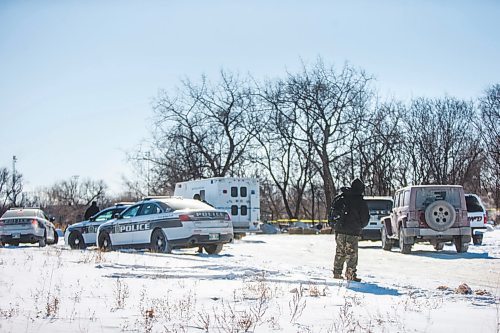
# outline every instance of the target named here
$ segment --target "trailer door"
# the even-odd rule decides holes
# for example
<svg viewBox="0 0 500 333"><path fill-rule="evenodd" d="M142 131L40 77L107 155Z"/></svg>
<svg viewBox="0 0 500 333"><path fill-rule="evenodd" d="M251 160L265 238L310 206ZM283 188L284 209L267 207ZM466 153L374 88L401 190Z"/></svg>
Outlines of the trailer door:
<svg viewBox="0 0 500 333"><path fill-rule="evenodd" d="M238 191L239 193L238 188L237 186L231 186L230 189L230 201L231 205L230 207L233 225L235 227L239 227L240 221L241 220L240 213L240 208L238 202L238 196L239 198Z"/></svg>

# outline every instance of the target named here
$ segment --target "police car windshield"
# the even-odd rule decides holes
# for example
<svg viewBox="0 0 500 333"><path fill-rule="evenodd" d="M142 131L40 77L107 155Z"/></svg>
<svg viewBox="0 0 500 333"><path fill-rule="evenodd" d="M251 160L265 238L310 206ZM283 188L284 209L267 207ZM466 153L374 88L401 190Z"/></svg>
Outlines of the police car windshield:
<svg viewBox="0 0 500 333"><path fill-rule="evenodd" d="M171 200L166 200L158 203L165 209L165 205L174 210L196 209L197 210L201 209L206 210L213 210L213 207L201 201L192 199L169 199Z"/></svg>

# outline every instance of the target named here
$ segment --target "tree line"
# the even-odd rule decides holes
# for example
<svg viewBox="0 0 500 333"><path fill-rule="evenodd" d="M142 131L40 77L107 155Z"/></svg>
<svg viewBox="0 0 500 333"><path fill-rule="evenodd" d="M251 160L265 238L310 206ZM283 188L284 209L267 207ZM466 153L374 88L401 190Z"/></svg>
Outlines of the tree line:
<svg viewBox="0 0 500 333"><path fill-rule="evenodd" d="M160 91L153 103L153 124L150 140L127 156L136 171L136 177L124 180L125 191L114 198L107 195L105 182L73 177L26 196L22 195L22 176L19 172L13 177L6 168L0 168L0 210L22 203L47 207L57 213L62 223L73 223L79 219L90 202L97 199L103 207L119 200L134 201L146 195L171 195L176 182L211 177L257 177L261 185L261 210L263 219L292 218L323 219L340 187L348 184L357 176L365 182L367 195L392 195L397 188L412 184L460 184L469 192L480 194L491 207L500 208L500 84L490 85L476 100L464 100L448 95L437 98L416 97L409 101L379 98L375 79L364 71L347 64L341 67L330 66L319 60L294 72L286 72L283 77L258 81L249 75L243 76L223 70L214 82L203 75L199 81L183 80L174 92Z"/></svg>
<svg viewBox="0 0 500 333"><path fill-rule="evenodd" d="M200 178L233 176L257 177L261 184L261 208L268 218L325 218L333 197L338 193L340 187L359 177L365 182L367 195L392 195L397 188L412 184L461 184L466 191L481 194L493 207L500 207L499 171L500 125L500 84L490 85L477 100L464 100L447 95L437 98L418 97L406 102L394 99L381 99L377 94L374 78L362 70L347 64L342 67L327 66L320 59L314 64L272 80L258 81L251 77L223 71L215 82L203 76L197 83L186 78L174 92L160 91L153 104L154 124L149 145L145 145L129 156L143 180L128 186L138 192L145 188L156 194L171 193L176 182Z"/></svg>

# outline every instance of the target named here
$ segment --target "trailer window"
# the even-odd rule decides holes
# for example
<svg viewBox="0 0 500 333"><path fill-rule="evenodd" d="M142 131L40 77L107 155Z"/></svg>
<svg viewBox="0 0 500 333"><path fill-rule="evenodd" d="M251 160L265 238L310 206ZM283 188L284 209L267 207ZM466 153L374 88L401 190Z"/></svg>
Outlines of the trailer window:
<svg viewBox="0 0 500 333"><path fill-rule="evenodd" d="M236 187L231 187L231 197L237 197L238 195L238 188Z"/></svg>
<svg viewBox="0 0 500 333"><path fill-rule="evenodd" d="M238 215L238 206L236 205L232 205L231 208L231 215L234 216Z"/></svg>
<svg viewBox="0 0 500 333"><path fill-rule="evenodd" d="M240 196L243 197L247 197L247 187L241 187L240 190Z"/></svg>
<svg viewBox="0 0 500 333"><path fill-rule="evenodd" d="M240 208L241 212L240 210L240 215L245 216L247 215L247 207L246 205L242 205Z"/></svg>

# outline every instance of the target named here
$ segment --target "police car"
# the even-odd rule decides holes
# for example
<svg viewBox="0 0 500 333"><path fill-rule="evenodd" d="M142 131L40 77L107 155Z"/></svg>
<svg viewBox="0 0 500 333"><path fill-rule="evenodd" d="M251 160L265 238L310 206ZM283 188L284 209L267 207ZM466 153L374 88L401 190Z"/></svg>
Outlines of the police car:
<svg viewBox="0 0 500 333"><path fill-rule="evenodd" d="M233 241L233 229L230 216L227 212L217 209L199 200L176 197L148 197L125 210L116 219L103 223L98 229L98 245L101 250L111 250L117 248L148 248L155 252L170 253L173 248L203 247L208 254L219 254L224 244Z"/></svg>
<svg viewBox="0 0 500 333"><path fill-rule="evenodd" d="M66 230L64 236L65 244L69 245L71 249L84 249L88 246L96 244L96 232L98 227L103 223L113 218L124 210L132 205L132 203L122 202L124 203L117 203L113 206L102 210L93 216L88 220L70 225Z"/></svg>
<svg viewBox="0 0 500 333"><path fill-rule="evenodd" d="M53 217L49 218L41 209L35 208L11 208L3 214L0 220L0 246L4 244L8 244L13 246L17 246L21 243L38 243L41 248L49 244L57 244L58 240L58 234L56 233L56 229L52 222L55 220Z"/></svg>

